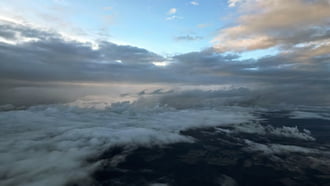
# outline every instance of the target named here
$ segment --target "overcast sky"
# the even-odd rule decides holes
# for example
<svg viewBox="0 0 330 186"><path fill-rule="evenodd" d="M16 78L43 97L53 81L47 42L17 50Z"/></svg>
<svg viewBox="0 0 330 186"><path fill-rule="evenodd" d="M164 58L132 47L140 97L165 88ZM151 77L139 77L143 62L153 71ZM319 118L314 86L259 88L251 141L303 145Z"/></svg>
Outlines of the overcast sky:
<svg viewBox="0 0 330 186"><path fill-rule="evenodd" d="M31 95L38 93L38 98L47 98L52 101L65 97L70 100L75 88L84 87L83 91L79 90L79 96L99 92L94 89L102 89L103 93L114 91L115 88L105 90L104 86L113 87L119 84L132 85L141 85L141 90L156 86L171 89L182 85L189 86L217 86L249 91L244 93L272 103L285 103L319 105L330 105L330 0L211 0L207 1L169 0L106 0L91 1L55 0L1 0L0 5L0 79L1 97L0 104L15 103L24 100L30 100Z"/></svg>

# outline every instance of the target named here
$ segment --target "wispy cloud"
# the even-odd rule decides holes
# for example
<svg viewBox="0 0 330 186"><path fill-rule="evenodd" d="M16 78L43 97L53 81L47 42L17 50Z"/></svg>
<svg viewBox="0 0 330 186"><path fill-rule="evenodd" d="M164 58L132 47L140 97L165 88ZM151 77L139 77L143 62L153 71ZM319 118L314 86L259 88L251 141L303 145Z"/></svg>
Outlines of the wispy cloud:
<svg viewBox="0 0 330 186"><path fill-rule="evenodd" d="M187 34L189 35L176 36L174 39L177 41L192 41L199 40L203 39L203 37L194 35L191 35Z"/></svg>
<svg viewBox="0 0 330 186"><path fill-rule="evenodd" d="M54 3L63 5L67 5L70 3L66 0L53 0Z"/></svg>
<svg viewBox="0 0 330 186"><path fill-rule="evenodd" d="M228 3L229 7L235 7L237 3L238 3L243 0L228 0Z"/></svg>
<svg viewBox="0 0 330 186"><path fill-rule="evenodd" d="M167 14L172 15L177 13L177 9L175 8L170 8L172 9L168 10Z"/></svg>
<svg viewBox="0 0 330 186"><path fill-rule="evenodd" d="M191 1L190 4L194 6L198 6L199 4L199 2L195 1Z"/></svg>
<svg viewBox="0 0 330 186"><path fill-rule="evenodd" d="M166 20L171 21L169 20L183 19L183 17L174 15L166 17Z"/></svg>
<svg viewBox="0 0 330 186"><path fill-rule="evenodd" d="M107 6L102 8L105 10L112 10L114 8L110 6Z"/></svg>
<svg viewBox="0 0 330 186"><path fill-rule="evenodd" d="M170 15L165 18L165 19L169 21L171 20L182 19L184 18L180 16L178 16L176 15L177 11L177 9L175 8L170 8L172 9L168 10L167 14Z"/></svg>
<svg viewBox="0 0 330 186"><path fill-rule="evenodd" d="M200 28L205 28L211 26L210 24L198 24L197 27Z"/></svg>
<svg viewBox="0 0 330 186"><path fill-rule="evenodd" d="M241 14L237 21L237 25L220 30L218 36L213 40L215 43L214 47L220 51L241 51L263 49L278 46L286 49L290 48L292 49L297 45L303 45L307 43L313 43L314 47L324 50L329 47L329 32L323 32L328 29L328 22L330 15L330 5L329 1L323 0L308 1L302 0L294 0L290 1L282 0L266 0L262 1L256 0L250 0L242 1L238 4L236 4L240 1L232 0L228 2L230 6L236 6Z"/></svg>

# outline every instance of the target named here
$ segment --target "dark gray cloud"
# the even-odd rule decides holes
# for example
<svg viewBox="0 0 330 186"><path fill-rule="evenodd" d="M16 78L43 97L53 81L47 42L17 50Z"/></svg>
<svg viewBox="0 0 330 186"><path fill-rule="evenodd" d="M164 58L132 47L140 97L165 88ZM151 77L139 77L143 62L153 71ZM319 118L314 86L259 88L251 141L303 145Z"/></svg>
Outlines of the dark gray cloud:
<svg viewBox="0 0 330 186"><path fill-rule="evenodd" d="M43 39L56 38L60 37L60 35L56 33L49 31L44 31L36 29L31 28L27 26L24 26L20 25L10 22L2 20L0 20L0 38L2 38L10 40L18 40L22 38L34 38Z"/></svg>
<svg viewBox="0 0 330 186"><path fill-rule="evenodd" d="M30 81L127 81L139 78L141 70L148 71L152 74L155 67L151 62L158 61L163 61L164 58L147 50L135 47L118 45L107 42L102 42L99 46L99 50L94 50L86 43L81 43L73 41L66 41L57 35L26 28L21 26L11 26L3 25L3 32L8 33L15 32L17 35L33 37L39 39L38 41L28 42L22 43L15 45L4 43L0 43L0 58L1 62L0 77L3 79L10 79ZM14 40L19 38L13 37L7 37L8 40L12 39ZM127 74L135 78L126 78Z"/></svg>
<svg viewBox="0 0 330 186"><path fill-rule="evenodd" d="M234 85L240 85L251 88L251 92L244 97L247 99L239 101L242 103L246 100L246 104L251 103L273 104L282 103L315 105L319 104L326 105L330 105L330 95L326 93L330 91L330 56L326 55L300 60L300 53L273 56L269 56L256 60L239 60L234 56L224 56L207 51L203 51L180 55L174 58L181 62L177 64L182 69L186 69L190 66L189 70L191 74L206 74L213 79L212 83L226 83Z"/></svg>
<svg viewBox="0 0 330 186"><path fill-rule="evenodd" d="M240 60L238 55L226 55L216 52L211 49L174 56L168 59L149 51L138 47L118 45L108 42L100 42L98 49L94 49L87 43L65 40L58 34L39 30L25 26L6 23L2 23L0 36L8 40L16 41L22 38L36 38L36 40L14 44L0 42L0 79L1 97L0 104L18 102L23 99L27 104L26 96L32 97L37 94L40 99L31 99L29 105L35 101L39 103L56 102L60 101L61 97L65 97L65 101L74 100L76 96L82 96L93 92L80 87L70 87L70 83L109 83L148 84L153 83L164 84L215 85L230 85L234 87L242 87L249 88L249 92L239 88L245 96L241 95L246 99L240 99L240 104L262 103L266 104L289 103L293 104L330 105L330 72L330 56L322 51L322 47L314 49L309 46L303 46L290 53L273 56L267 56L257 60ZM170 59L170 65L163 67L154 66L153 62L165 61ZM157 94L173 93L161 90L155 91L147 94ZM209 92L203 96L210 97ZM146 92L141 92L141 95L146 95ZM313 51L314 55L308 55ZM146 89L142 86L141 90Z"/></svg>

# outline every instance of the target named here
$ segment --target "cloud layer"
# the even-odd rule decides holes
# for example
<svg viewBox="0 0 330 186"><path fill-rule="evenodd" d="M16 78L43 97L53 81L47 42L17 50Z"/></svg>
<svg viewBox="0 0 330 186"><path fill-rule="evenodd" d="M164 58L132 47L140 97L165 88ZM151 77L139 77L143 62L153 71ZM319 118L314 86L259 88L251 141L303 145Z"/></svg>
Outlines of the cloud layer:
<svg viewBox="0 0 330 186"><path fill-rule="evenodd" d="M256 109L234 106L223 106L208 104L201 105L202 101L190 96L191 100L182 102L178 105L174 103L180 100L180 96L168 96L169 92L155 91L150 95L133 102L118 102L102 108L97 108L98 100L94 99L65 104L34 106L24 110L9 110L0 112L0 164L0 184L5 186L16 185L40 186L45 185L64 185L71 182L89 185L92 180L88 179L91 172L103 163L100 162L87 161L93 159L111 147L120 146L128 150L124 153L129 153L131 149L142 146L147 147L158 146L180 142L194 142L193 138L180 132L190 129L216 127L215 133L220 132L224 135L230 135L239 143L243 150L250 152L260 152L267 155L289 153L304 153L322 154L327 152L300 146L276 144L260 143L248 140L241 133L270 137L274 136L282 138L309 141L314 141L309 130L300 130L296 127L280 127L264 126L257 123L258 119L255 114ZM125 157L119 156L109 162L114 166ZM212 97L215 93L208 93Z"/></svg>
<svg viewBox="0 0 330 186"><path fill-rule="evenodd" d="M241 51L261 49L275 47L279 47L292 49L297 45L311 46L316 47L313 49L320 52L326 50L329 52L329 32L330 2L327 0L294 0L290 1L280 0L244 0L232 1L232 0L228 2L230 7L237 7L240 13L236 25L222 29L218 35L214 40L216 49L220 51Z"/></svg>
<svg viewBox="0 0 330 186"><path fill-rule="evenodd" d="M97 45L93 43L70 40L56 33L31 27L31 26L2 21L0 25L1 29L0 38L2 38L0 45L0 80L1 94L0 104L11 104L32 102L40 98L36 103L52 103L60 101L71 101L92 92L104 92L104 87L94 85L101 84L113 84L124 83L128 85L141 84L141 91L151 84L165 85L174 89L183 84L194 86L205 85L214 85L241 90L241 96L245 98L245 104L275 104L282 103L306 105L330 105L330 96L326 93L330 90L329 63L329 56L325 54L326 50L320 51L321 47L314 50L308 50L311 46L306 46L295 49L295 52L282 53L272 56L268 56L258 59L241 60L238 55L221 54L213 49L208 49L200 51L177 55L170 58L166 58L144 49L136 47L111 43L100 40ZM154 64L166 64L166 66L158 66Z"/></svg>
<svg viewBox="0 0 330 186"><path fill-rule="evenodd" d="M4 186L15 185L39 186L48 185L53 186L64 185L71 181L79 182L83 185L88 185L88 174L102 162L91 163L86 160L96 157L109 148L117 145L132 148L138 146L150 146L181 142L193 142L193 138L180 134L180 131L195 128L217 126L227 124L235 124L245 122L254 119L249 109L230 107L214 110L202 110L190 109L178 110L168 107L162 107L144 100L132 103L125 102L113 104L112 106L102 110L91 108L80 108L75 106L61 105L55 105L37 106L24 110L0 112L0 176L0 184Z"/></svg>

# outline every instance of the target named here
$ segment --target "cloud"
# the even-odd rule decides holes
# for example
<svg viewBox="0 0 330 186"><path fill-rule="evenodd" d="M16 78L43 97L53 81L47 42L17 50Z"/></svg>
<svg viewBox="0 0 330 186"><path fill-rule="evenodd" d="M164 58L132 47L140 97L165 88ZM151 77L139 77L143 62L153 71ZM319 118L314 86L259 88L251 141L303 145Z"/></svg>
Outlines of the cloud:
<svg viewBox="0 0 330 186"><path fill-rule="evenodd" d="M237 6L239 10L240 14L236 25L220 30L218 36L214 38L214 47L220 51L242 51L269 48L277 46L287 49L288 48L294 48L296 45L314 42L313 46L316 46L321 43L328 42L327 33L329 29L327 25L330 15L330 3L325 0L306 1L304 0L293 0L289 2L282 0L267 0L263 1L255 0L248 0L244 1L229 1L229 6Z"/></svg>
<svg viewBox="0 0 330 186"><path fill-rule="evenodd" d="M68 41L59 35L26 27L19 25L0 25L6 32L2 32L0 36L4 37L12 42L21 44L15 45L4 43L0 43L0 49L1 57L4 62L1 69L3 78L10 78L9 75L18 79L33 80L41 75L43 80L52 80L59 81L67 79L75 80L95 77L100 80L106 76L111 77L111 73L107 75L104 73L108 73L110 69L116 70L122 69L127 65L135 68L140 67L151 68L154 61L163 61L164 58L156 54L141 48L131 46L119 45L107 42L99 42L97 50L93 49L91 43L85 43L74 41ZM27 38L36 38L34 42L20 41L22 37ZM119 59L122 63L120 64L117 62ZM93 71L98 71L98 73L93 73ZM22 67L23 63L27 66ZM20 55L16 55L19 51Z"/></svg>
<svg viewBox="0 0 330 186"><path fill-rule="evenodd" d="M177 19L183 19L183 17L179 16L176 15L177 11L177 9L176 8L172 8L166 13L170 16L166 17L167 22L168 21L169 21Z"/></svg>
<svg viewBox="0 0 330 186"><path fill-rule="evenodd" d="M183 19L183 17L174 15L166 17L166 20L171 21L169 20Z"/></svg>
<svg viewBox="0 0 330 186"><path fill-rule="evenodd" d="M65 0L53 0L54 3L57 3L63 5L68 5L68 2Z"/></svg>
<svg viewBox="0 0 330 186"><path fill-rule="evenodd" d="M237 3L238 3L242 0L228 0L228 3L229 7L235 7Z"/></svg>
<svg viewBox="0 0 330 186"><path fill-rule="evenodd" d="M103 92L104 85L100 86L97 84L115 84L122 83L127 85L138 84L142 85L157 84L172 86L174 90L178 83L194 86L205 85L217 85L230 87L234 90L241 87L248 90L242 99L236 100L228 99L226 104L251 105L256 104L266 105L282 103L291 104L326 105L330 103L330 96L324 93L330 89L329 78L329 57L326 52L327 48L325 43L317 48L307 45L296 47L294 52L281 53L274 56L267 56L254 60L240 60L238 55L221 54L211 48L200 51L177 55L170 58L166 58L142 48L99 41L96 48L93 43L73 40L69 40L57 33L10 22L2 22L0 36L7 41L0 43L0 77L1 97L0 104L16 104L20 102L25 104L54 103L73 100L78 97L92 93ZM198 39L198 37L187 35L177 39ZM167 66L158 66L154 64L165 64ZM121 92L122 94L131 92Z"/></svg>
<svg viewBox="0 0 330 186"><path fill-rule="evenodd" d="M241 41L234 40L230 40L223 42L219 45L216 46L216 49L220 51L230 51L233 49L235 49L237 51L253 50L270 48L271 47L275 46L275 41L271 40L273 39L266 36L255 36L257 37L250 38L246 38L239 40ZM226 36L223 36L223 38L218 37L217 39L224 40Z"/></svg>
<svg viewBox="0 0 330 186"><path fill-rule="evenodd" d="M172 15L177 13L177 9L175 8L170 8L172 9L168 10L167 14Z"/></svg>
<svg viewBox="0 0 330 186"><path fill-rule="evenodd" d="M294 145L290 145L274 144L262 144L254 142L249 140L245 140L245 142L248 146L249 145L245 150L250 151L260 152L267 155L278 154L298 153L310 154L321 153L323 153L322 152L316 149L303 147Z"/></svg>
<svg viewBox="0 0 330 186"><path fill-rule="evenodd" d="M198 24L197 27L200 28L205 28L211 26L210 24Z"/></svg>
<svg viewBox="0 0 330 186"><path fill-rule="evenodd" d="M166 13L170 16L166 17L166 20L171 21L169 20L183 19L183 17L179 16L176 15L177 11L177 9L176 8L172 8Z"/></svg>
<svg viewBox="0 0 330 186"><path fill-rule="evenodd" d="M110 6L107 6L102 8L105 10L112 10L114 8Z"/></svg>
<svg viewBox="0 0 330 186"><path fill-rule="evenodd" d="M291 117L289 118L294 119L315 119L330 120L330 114L329 114L325 112L313 112L299 111L295 111L291 113Z"/></svg>
<svg viewBox="0 0 330 186"><path fill-rule="evenodd" d="M330 103L330 97L323 93L330 89L328 75L329 71L327 62L315 58L311 58L307 61L303 62L298 59L301 54L283 54L275 56L268 56L255 60L239 60L234 56L226 56L208 51L196 52L175 56L174 59L181 62L176 64L178 69L186 69L180 74L189 73L202 80L215 83L218 79L218 83L247 87L251 90L255 90L246 96L246 104L253 103L275 104L280 102L294 104L316 104L326 105ZM325 60L330 58L324 56ZM307 84L308 88L306 89Z"/></svg>
<svg viewBox="0 0 330 186"><path fill-rule="evenodd" d="M0 180L1 185L45 185L64 185L72 182L90 184L89 176L102 162L86 161L97 156L113 146L121 146L128 149L140 146L148 147L157 146L180 142L194 142L193 138L184 135L181 131L198 128L211 127L229 127L236 131L268 136L269 135L311 140L312 138L307 130L301 131L294 127L284 127L278 128L251 123L256 120L255 109L235 106L219 106L216 102L227 97L235 98L245 94L247 90L240 89L235 91L198 91L194 90L182 92L165 92L160 89L148 93L144 92L142 98L132 102L116 102L101 108L96 107L100 100L104 102L105 98L81 100L68 104L39 105L20 110L14 110L7 106L7 112L0 112L0 164L0 175L7 175ZM303 153L323 153L319 150L291 145L271 144L262 144L247 140L243 140L243 149L250 152L260 152L264 154ZM115 166L121 158L111 160L111 165Z"/></svg>
<svg viewBox="0 0 330 186"><path fill-rule="evenodd" d="M176 41L192 41L204 39L202 38L204 37L192 35L184 35L182 36L178 36L174 38Z"/></svg>
<svg viewBox="0 0 330 186"><path fill-rule="evenodd" d="M108 25L112 25L115 21L115 19L114 15L106 15L102 17L104 24ZM102 33L102 30L101 29L100 35L101 34L106 34L108 33L103 33L104 32L104 29Z"/></svg>
<svg viewBox="0 0 330 186"><path fill-rule="evenodd" d="M269 125L262 125L258 123L243 123L245 124L232 125L233 131L228 131L231 132L246 133L251 134L255 134L269 136L275 136L289 138L294 138L307 141L314 141L315 139L316 138L312 137L310 130L304 129L301 132L296 125L296 127L291 127L283 126L279 128L274 127Z"/></svg>
<svg viewBox="0 0 330 186"><path fill-rule="evenodd" d="M23 26L12 22L1 20L0 21L0 30L1 28L0 35L0 39L2 39L2 42L13 44L25 43L31 41L36 41L48 39L56 37L60 37L59 36L58 34L53 32L40 30L31 28L32 27Z"/></svg>
<svg viewBox="0 0 330 186"><path fill-rule="evenodd" d="M190 4L194 6L198 6L199 4L199 2L195 1L191 1Z"/></svg>
<svg viewBox="0 0 330 186"><path fill-rule="evenodd" d="M192 128L207 127L244 122L254 118L247 110L236 108L230 108L219 110L176 110L166 107L159 107L143 100L133 103L124 102L115 104L103 110L92 108L82 108L66 105L49 105L32 107L28 109L4 112L0 112L0 161L1 165L0 170L1 177L0 182L2 186L17 185L25 185L29 186L44 185L55 186L68 184L72 181L89 185L88 175L103 162L92 162L86 160L96 157L109 148L115 146L133 147L140 146L150 147L156 145L161 145L180 142L194 142L193 138L181 134L180 131Z"/></svg>
<svg viewBox="0 0 330 186"><path fill-rule="evenodd" d="M258 3L246 3L251 1L243 1L233 5L245 13L239 20L239 25L221 30L227 37L220 37L229 45L206 49L201 51L175 55L167 58L142 48L103 41L92 43L81 40L69 39L58 33L8 21L2 21L0 25L0 104L7 104L0 107L0 165L1 185L62 185L70 181L80 180L88 185L89 181L84 179L99 163L91 164L86 160L103 152L107 148L118 145L129 146L148 146L180 142L194 142L193 138L183 135L180 131L202 127L226 126L234 124L248 123L231 127L236 132L289 137L307 140L314 140L308 130L300 130L294 127L282 127L278 128L249 123L254 118L252 106L276 106L288 108L288 104L330 106L329 53L328 31L323 25L327 12L325 0L323 7L321 1L302 1L294 0L280 5L266 6L256 10L256 7L275 1L255 1ZM261 152L265 154L278 154L290 152L307 153L318 153L318 149L310 149L291 145L269 144L260 144L250 141L244 141L249 146L245 150ZM240 51L267 48L279 45L283 48L279 54L255 59L241 60L239 55L219 53L219 51ZM122 99L141 98L133 102L118 102L108 101L103 97L96 99L92 95L100 94L111 96L123 95ZM327 118L328 114L321 113L313 114L299 111L291 113L293 118ZM321 8L312 15L306 14L306 22L296 16L296 11L306 13L304 9L314 7ZM274 11L285 18L276 18L274 22L260 18L261 14L271 19ZM26 107L16 105L35 105L64 102L72 102L68 104L43 105ZM286 3L293 6L287 7L294 16L286 21L288 12L284 7ZM303 25L307 29L294 28L295 23ZM176 11L168 17L177 20ZM188 34L180 39L193 39ZM162 68L154 64L168 64ZM269 11L264 12L254 11L265 9ZM277 19L283 22L277 23ZM241 43L235 42L241 39Z"/></svg>
<svg viewBox="0 0 330 186"><path fill-rule="evenodd" d="M36 80L41 77L46 81L78 80L98 80L107 79L105 80L116 79L119 71L126 69L127 70L139 71L139 68L147 69L151 69L154 61L164 61L161 56L140 48L129 46L117 45L112 43L104 42L100 43L98 50L94 50L89 46L83 43L69 42L56 38L45 40L38 42L30 42L20 46L3 44L1 46L1 51L0 51L2 58L5 62L1 64L2 78L14 77L27 80ZM20 66L20 64L29 64L29 66ZM124 68L127 66L132 67L136 68ZM123 63L117 63L118 59ZM18 50L21 54L17 55Z"/></svg>

